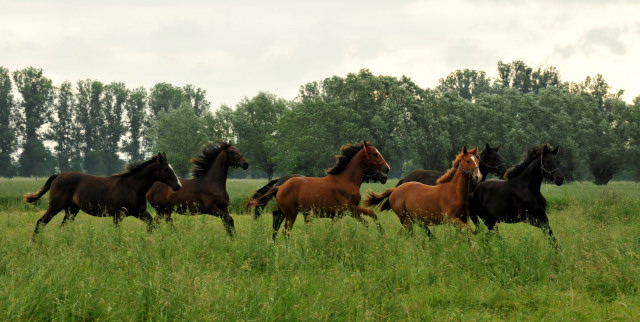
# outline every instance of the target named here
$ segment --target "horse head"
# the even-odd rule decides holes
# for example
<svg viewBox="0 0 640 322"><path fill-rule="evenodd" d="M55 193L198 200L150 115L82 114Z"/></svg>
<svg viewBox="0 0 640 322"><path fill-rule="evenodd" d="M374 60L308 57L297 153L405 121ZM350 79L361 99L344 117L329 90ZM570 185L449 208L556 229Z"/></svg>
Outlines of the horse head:
<svg viewBox="0 0 640 322"><path fill-rule="evenodd" d="M490 172L495 174L502 178L507 169L506 164L504 160L498 153L500 145L494 148L490 147L489 143L486 143L485 147L482 151L478 157L481 166L485 168Z"/></svg>
<svg viewBox="0 0 640 322"><path fill-rule="evenodd" d="M381 172L385 174L385 175L389 173L390 167L380 153L377 148L369 144L363 140L363 150L366 156L365 159L366 164L365 168L372 168Z"/></svg>
<svg viewBox="0 0 640 322"><path fill-rule="evenodd" d="M173 191L177 191L181 189L182 186L174 171L172 167L168 162L166 158L166 153L159 153L155 156L156 162L156 168L155 173L158 180L170 186Z"/></svg>
<svg viewBox="0 0 640 322"><path fill-rule="evenodd" d="M559 162L556 156L559 150L559 146L552 150L548 144L543 147L543 152L540 159L542 176L552 181L559 186L563 184L564 180L564 176L560 167Z"/></svg>
<svg viewBox="0 0 640 322"><path fill-rule="evenodd" d="M373 168L367 168L366 170L365 168L365 173L363 178L363 182L379 182L383 184L387 183L387 177L385 174L378 170Z"/></svg>
<svg viewBox="0 0 640 322"><path fill-rule="evenodd" d="M244 170L248 169L249 165L247 160L236 147L231 144L228 144L225 150L227 154L227 165L236 168L241 168Z"/></svg>
<svg viewBox="0 0 640 322"><path fill-rule="evenodd" d="M479 161L477 157L477 146L469 151L466 146L466 145L462 148L461 159L458 165L464 174L470 176L475 183L482 181L482 174L479 169Z"/></svg>

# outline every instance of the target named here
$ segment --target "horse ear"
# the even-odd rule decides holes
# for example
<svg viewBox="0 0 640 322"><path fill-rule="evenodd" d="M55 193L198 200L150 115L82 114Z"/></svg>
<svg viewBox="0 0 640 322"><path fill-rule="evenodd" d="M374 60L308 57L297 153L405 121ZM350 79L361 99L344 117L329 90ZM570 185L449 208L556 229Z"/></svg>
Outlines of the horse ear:
<svg viewBox="0 0 640 322"><path fill-rule="evenodd" d="M486 143L485 147L484 148L483 152L486 151L491 151L491 147L490 147L489 143Z"/></svg>
<svg viewBox="0 0 640 322"><path fill-rule="evenodd" d="M476 146L475 148L469 151L471 153L475 155L477 155L477 153L478 147Z"/></svg>
<svg viewBox="0 0 640 322"><path fill-rule="evenodd" d="M498 151L501 146L501 144L496 147L494 149L495 152L499 152Z"/></svg>
<svg viewBox="0 0 640 322"><path fill-rule="evenodd" d="M464 155L467 155L468 153L467 147L465 144L463 147L463 151L462 151Z"/></svg>
<svg viewBox="0 0 640 322"><path fill-rule="evenodd" d="M551 152L555 155L557 155L557 154L559 150L559 146L555 146L557 147Z"/></svg>
<svg viewBox="0 0 640 322"><path fill-rule="evenodd" d="M549 144L545 144L543 148L543 153L547 153L551 152L550 147L549 149Z"/></svg>

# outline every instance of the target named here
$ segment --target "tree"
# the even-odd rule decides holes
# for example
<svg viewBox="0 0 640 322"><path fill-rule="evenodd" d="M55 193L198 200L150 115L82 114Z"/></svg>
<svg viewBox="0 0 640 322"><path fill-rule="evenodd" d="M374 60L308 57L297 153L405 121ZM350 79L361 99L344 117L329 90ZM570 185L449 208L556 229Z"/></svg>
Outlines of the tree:
<svg viewBox="0 0 640 322"><path fill-rule="evenodd" d="M51 80L43 76L42 70L31 67L13 72L13 76L14 82L23 99L20 102L21 113L19 123L24 132L24 143L22 147L23 150L19 158L20 168L20 175L25 176L43 176L51 174L54 170L54 161L49 151L47 151L43 143L44 139L44 135L40 130L47 122L51 114L51 108L54 91Z"/></svg>
<svg viewBox="0 0 640 322"><path fill-rule="evenodd" d="M491 92L490 79L486 77L486 72L473 70L468 69L458 70L448 75L445 79L440 79L437 89L443 92L450 90L457 92L460 97L469 100L475 100L482 94Z"/></svg>
<svg viewBox="0 0 640 322"><path fill-rule="evenodd" d="M59 172L64 172L74 170L79 170L81 165L79 163L80 152L78 149L78 138L75 134L74 113L75 99L71 83L67 82L63 82L60 87L56 92L56 100L54 104L54 118L47 136L48 139L56 143L53 150L58 162L57 164Z"/></svg>
<svg viewBox="0 0 640 322"><path fill-rule="evenodd" d="M276 130L276 126L279 119L287 109L286 102L272 94L261 92L251 100L245 97L237 106L232 119L233 130L238 136L237 146L244 155L266 173L270 181L276 169L276 162L274 157L277 152L274 148L273 136Z"/></svg>
<svg viewBox="0 0 640 322"><path fill-rule="evenodd" d="M11 156L16 150L17 134L16 127L17 107L15 104L12 92L12 84L10 75L8 69L0 66L0 176L5 177L10 177L15 175L15 170L13 165Z"/></svg>
<svg viewBox="0 0 640 322"><path fill-rule="evenodd" d="M204 115L205 111L209 111L211 104L206 98L206 91L199 88L197 88L190 84L187 84L183 89L185 99L189 101L196 115L200 117Z"/></svg>
<svg viewBox="0 0 640 322"><path fill-rule="evenodd" d="M147 121L147 92L142 86L131 91L125 104L124 107L127 117L125 124L129 131L128 136L123 143L122 151L129 156L129 161L142 160L144 157L144 139L143 134L145 130L145 125Z"/></svg>
<svg viewBox="0 0 640 322"><path fill-rule="evenodd" d="M100 134L105 123L103 110L104 86L101 82L88 79L77 82L77 91L75 112L76 114L76 121L79 126L78 134L81 138L81 146L83 158L82 162L84 170L93 174L106 174L104 161L101 155L101 148L103 144L103 139Z"/></svg>
<svg viewBox="0 0 640 322"><path fill-rule="evenodd" d="M109 84L104 87L103 113L104 117L104 123L101 129L102 147L100 151L104 164L105 174L112 174L123 168L124 163L117 154L120 152L120 143L125 133L126 129L123 123L123 117L124 107L128 99L129 93L124 84L119 82L115 82Z"/></svg>
<svg viewBox="0 0 640 322"><path fill-rule="evenodd" d="M197 153L204 144L209 141L209 138L205 137L202 130L203 126L201 119L199 119L189 104L186 101L180 108L172 110L168 112L162 112L158 115L157 119L152 122L148 132L152 146L153 152L166 152L167 158L173 166L176 173L183 177L188 176L191 164L189 159Z"/></svg>
<svg viewBox="0 0 640 322"><path fill-rule="evenodd" d="M156 83L153 88L151 88L148 101L152 119L158 117L160 112L164 112L166 113L182 106L183 102L187 101L184 91L180 87L176 87L168 83Z"/></svg>

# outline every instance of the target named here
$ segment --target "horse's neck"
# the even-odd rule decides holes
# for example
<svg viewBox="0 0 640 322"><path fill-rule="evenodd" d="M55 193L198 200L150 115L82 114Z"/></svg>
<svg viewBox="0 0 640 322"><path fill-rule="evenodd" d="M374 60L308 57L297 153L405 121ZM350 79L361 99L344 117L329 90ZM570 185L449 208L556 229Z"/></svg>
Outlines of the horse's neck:
<svg viewBox="0 0 640 322"><path fill-rule="evenodd" d="M229 166L225 164L227 155L225 151L221 151L214 162L213 162L205 176L206 181L209 183L214 183L219 185L226 188L226 184Z"/></svg>
<svg viewBox="0 0 640 322"><path fill-rule="evenodd" d="M348 164L343 171L339 174L335 175L337 178L351 182L357 185L357 186L361 186L364 179L365 170L362 166L362 161L358 155L356 155L350 160Z"/></svg>
<svg viewBox="0 0 640 322"><path fill-rule="evenodd" d="M541 156L536 158L532 161L518 178L524 182L526 182L530 190L535 193L539 193L541 185L543 178L541 171L540 164L540 160Z"/></svg>
<svg viewBox="0 0 640 322"><path fill-rule="evenodd" d="M462 200L466 200L465 199L469 191L470 182L471 178L466 174L458 168L457 168L452 179L449 183L455 190L460 192Z"/></svg>
<svg viewBox="0 0 640 322"><path fill-rule="evenodd" d="M150 189L153 184L157 179L155 174L155 170L156 165L154 164L148 166L137 172L128 176L124 177L123 180L126 181L129 187L133 187L135 194L144 196L145 193Z"/></svg>
<svg viewBox="0 0 640 322"><path fill-rule="evenodd" d="M490 172L490 169L481 161L480 161L478 166L479 166L480 173L482 174L482 179L479 181L481 182L485 180L486 180L487 176Z"/></svg>

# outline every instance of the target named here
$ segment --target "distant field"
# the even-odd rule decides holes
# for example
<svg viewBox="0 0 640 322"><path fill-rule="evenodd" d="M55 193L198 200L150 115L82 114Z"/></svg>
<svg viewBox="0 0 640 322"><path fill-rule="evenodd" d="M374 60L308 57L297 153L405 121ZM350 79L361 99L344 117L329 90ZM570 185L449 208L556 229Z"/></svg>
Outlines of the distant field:
<svg viewBox="0 0 640 322"><path fill-rule="evenodd" d="M349 217L336 222L319 218L308 224L297 220L290 241L279 237L274 244L271 240L271 216L267 214L255 220L241 212L242 206L253 191L265 184L267 180L229 180L228 186L238 237L232 241L225 235L220 219L207 216L174 216L174 226L164 224L151 234L146 233L145 224L134 218L126 218L120 227L114 227L110 219L91 217L81 212L73 224L59 229L60 214L43 230L36 243L29 242L35 223L46 209L48 194L34 206L22 202L22 194L39 190L46 178L32 179L0 179L0 320L320 320L498 320L640 320L640 184L616 181L605 187L584 183L573 183L562 186L544 185L542 190L549 202L549 218L562 249L556 254L541 231L525 224L501 225L500 236L485 232L469 236L449 226L433 227L434 237L429 239L420 228L413 237L397 233L400 227L397 217L391 212L378 213L386 234L380 235L374 227L366 228ZM381 191L397 182L391 179L387 184L365 184L361 191Z"/></svg>

